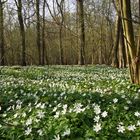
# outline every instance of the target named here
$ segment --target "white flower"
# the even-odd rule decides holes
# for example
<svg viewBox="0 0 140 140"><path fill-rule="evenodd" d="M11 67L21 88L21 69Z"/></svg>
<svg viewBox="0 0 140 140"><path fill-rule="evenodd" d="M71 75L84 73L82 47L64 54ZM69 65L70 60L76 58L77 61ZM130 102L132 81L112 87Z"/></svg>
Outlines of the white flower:
<svg viewBox="0 0 140 140"><path fill-rule="evenodd" d="M30 104L29 102L28 107L31 107L31 103Z"/></svg>
<svg viewBox="0 0 140 140"><path fill-rule="evenodd" d="M39 107L42 109L46 108L45 107L45 103L44 103Z"/></svg>
<svg viewBox="0 0 140 140"><path fill-rule="evenodd" d="M135 125L131 125L126 128L130 131L134 131L136 129Z"/></svg>
<svg viewBox="0 0 140 140"><path fill-rule="evenodd" d="M124 123L123 122L119 122L119 125L123 125Z"/></svg>
<svg viewBox="0 0 140 140"><path fill-rule="evenodd" d="M58 118L60 115L60 111L57 111L55 115L54 114L54 118Z"/></svg>
<svg viewBox="0 0 140 140"><path fill-rule="evenodd" d="M42 118L46 115L44 115L45 113L41 111L40 111L38 111L37 117L41 119Z"/></svg>
<svg viewBox="0 0 140 140"><path fill-rule="evenodd" d="M24 112L22 115L22 117L26 117L26 113Z"/></svg>
<svg viewBox="0 0 140 140"><path fill-rule="evenodd" d="M13 125L18 125L18 123L19 122L15 121L14 120Z"/></svg>
<svg viewBox="0 0 140 140"><path fill-rule="evenodd" d="M30 118L26 121L25 125L26 123L27 126L32 124L32 119Z"/></svg>
<svg viewBox="0 0 140 140"><path fill-rule="evenodd" d="M58 135L56 136L55 136L53 140L60 140L60 136Z"/></svg>
<svg viewBox="0 0 140 140"><path fill-rule="evenodd" d="M125 95L120 96L123 98L125 98Z"/></svg>
<svg viewBox="0 0 140 140"><path fill-rule="evenodd" d="M32 110L32 108L30 108L28 112L31 112Z"/></svg>
<svg viewBox="0 0 140 140"><path fill-rule="evenodd" d="M16 114L18 113L14 114L14 118L17 118L18 114Z"/></svg>
<svg viewBox="0 0 140 140"><path fill-rule="evenodd" d="M41 136L43 135L43 131L40 129L36 132Z"/></svg>
<svg viewBox="0 0 140 140"><path fill-rule="evenodd" d="M67 110L65 108L62 112L62 114L66 114Z"/></svg>
<svg viewBox="0 0 140 140"><path fill-rule="evenodd" d="M101 124L100 123L96 123L96 126L95 124L93 129L95 132L99 132L101 129Z"/></svg>
<svg viewBox="0 0 140 140"><path fill-rule="evenodd" d="M68 129L62 134L63 138L65 136L69 136L70 134L70 129Z"/></svg>
<svg viewBox="0 0 140 140"><path fill-rule="evenodd" d="M82 106L84 106L80 103L76 103L74 106L74 110L73 111L77 113L83 112L85 109L84 107L82 110Z"/></svg>
<svg viewBox="0 0 140 140"><path fill-rule="evenodd" d="M80 103L76 103L74 107L77 108L81 108L83 105Z"/></svg>
<svg viewBox="0 0 140 140"><path fill-rule="evenodd" d="M133 114L137 117L140 117L140 113L138 111Z"/></svg>
<svg viewBox="0 0 140 140"><path fill-rule="evenodd" d="M39 103L34 107L36 108L40 108L41 107L41 103Z"/></svg>
<svg viewBox="0 0 140 140"><path fill-rule="evenodd" d="M63 109L67 109L67 105L68 106L66 103L64 106L63 104Z"/></svg>
<svg viewBox="0 0 140 140"><path fill-rule="evenodd" d="M123 133L124 133L125 129L124 126L120 125L118 125L117 130L118 128L118 132Z"/></svg>
<svg viewBox="0 0 140 140"><path fill-rule="evenodd" d="M127 110L130 108L128 106L124 106L124 109Z"/></svg>
<svg viewBox="0 0 140 140"><path fill-rule="evenodd" d="M94 110L95 114L97 115L101 113L101 110L99 105L95 105Z"/></svg>
<svg viewBox="0 0 140 140"><path fill-rule="evenodd" d="M11 108L11 106L7 108L7 110L8 112ZM0 109L1 111L1 107Z"/></svg>
<svg viewBox="0 0 140 140"><path fill-rule="evenodd" d="M69 112L70 114L73 110L71 107L69 110Z"/></svg>
<svg viewBox="0 0 140 140"><path fill-rule="evenodd" d="M62 106L60 102L57 106L58 108Z"/></svg>
<svg viewBox="0 0 140 140"><path fill-rule="evenodd" d="M62 114L66 114L67 108L67 104L65 104L64 106L63 104L63 109Z"/></svg>
<svg viewBox="0 0 140 140"><path fill-rule="evenodd" d="M107 111L103 111L105 112L101 112L103 113L101 114L104 119L108 114L108 112Z"/></svg>
<svg viewBox="0 0 140 140"><path fill-rule="evenodd" d="M16 107L16 109L21 109L21 104L18 104Z"/></svg>
<svg viewBox="0 0 140 140"><path fill-rule="evenodd" d="M2 114L3 117L6 117L8 115L6 114Z"/></svg>
<svg viewBox="0 0 140 140"><path fill-rule="evenodd" d="M95 116L94 120L95 122L99 122L100 118L99 114L98 116Z"/></svg>
<svg viewBox="0 0 140 140"><path fill-rule="evenodd" d="M33 120L37 123L41 120L38 119Z"/></svg>
<svg viewBox="0 0 140 140"><path fill-rule="evenodd" d="M28 127L26 131L25 129L25 135L29 135L32 131L32 129Z"/></svg>
<svg viewBox="0 0 140 140"><path fill-rule="evenodd" d="M116 99L115 97L113 100L114 103L117 103L118 101L117 97Z"/></svg>
<svg viewBox="0 0 140 140"><path fill-rule="evenodd" d="M54 113L57 109L57 107L54 107L53 110Z"/></svg>
<svg viewBox="0 0 140 140"><path fill-rule="evenodd" d="M137 121L137 126L140 126L140 121Z"/></svg>
<svg viewBox="0 0 140 140"><path fill-rule="evenodd" d="M127 100L127 104L131 104L132 102L129 100Z"/></svg>
<svg viewBox="0 0 140 140"><path fill-rule="evenodd" d="M1 107L0 105L0 109L1 111Z"/></svg>

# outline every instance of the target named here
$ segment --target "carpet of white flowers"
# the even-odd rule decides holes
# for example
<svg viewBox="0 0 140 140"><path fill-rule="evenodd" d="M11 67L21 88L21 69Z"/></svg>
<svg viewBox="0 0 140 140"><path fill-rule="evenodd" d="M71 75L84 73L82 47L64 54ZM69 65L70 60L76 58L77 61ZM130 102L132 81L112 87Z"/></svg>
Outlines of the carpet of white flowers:
<svg viewBox="0 0 140 140"><path fill-rule="evenodd" d="M1 67L0 74L0 140L140 140L140 87L136 85L131 84L129 80L129 73L127 69L117 69L105 66L55 66L37 67Z"/></svg>

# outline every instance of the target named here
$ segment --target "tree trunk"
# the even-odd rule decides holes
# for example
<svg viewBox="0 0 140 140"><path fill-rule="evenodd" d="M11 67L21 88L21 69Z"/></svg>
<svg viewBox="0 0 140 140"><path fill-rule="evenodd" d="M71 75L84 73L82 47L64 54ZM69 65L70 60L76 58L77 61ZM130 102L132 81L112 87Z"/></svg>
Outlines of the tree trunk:
<svg viewBox="0 0 140 140"><path fill-rule="evenodd" d="M63 32L62 28L63 29L62 25L60 25L59 36L59 43L60 57L60 65L63 65L64 63L64 53L63 48L62 35L62 30Z"/></svg>
<svg viewBox="0 0 140 140"><path fill-rule="evenodd" d="M24 66L26 65L26 50L25 35L25 30L23 21L22 8L22 1L20 0L18 0L18 4L17 1L15 1L17 6L18 12L18 17L20 28L21 42L21 47L22 45L21 50L22 48L21 57L21 65Z"/></svg>
<svg viewBox="0 0 140 140"><path fill-rule="evenodd" d="M46 4L45 0L44 0L43 5L43 17L42 30L42 65L45 65L45 2ZM47 57L47 56L46 55L46 57Z"/></svg>
<svg viewBox="0 0 140 140"><path fill-rule="evenodd" d="M63 29L64 17L63 13L64 7L64 0L61 0L60 2L57 0L56 0L57 6L60 12L61 16L61 18L59 24L60 28L59 26L59 50L60 56L59 54L60 65L63 65L64 63L64 54L63 43L62 39L63 41L62 35L63 31L62 33Z"/></svg>
<svg viewBox="0 0 140 140"><path fill-rule="evenodd" d="M39 65L43 64L41 62L41 46L40 33L41 35L40 30L40 5L39 7L40 3L40 0L36 0L36 13L37 23L36 27L37 35L36 41L37 40L38 54L38 61Z"/></svg>
<svg viewBox="0 0 140 140"><path fill-rule="evenodd" d="M126 63L127 65L126 59L126 55L125 44L124 40L123 31L122 23L121 21L120 33L119 46L119 68L126 68Z"/></svg>
<svg viewBox="0 0 140 140"><path fill-rule="evenodd" d="M131 8L131 4L130 0L120 0L121 7L123 20L122 20L123 22L124 36L127 47L127 54L129 66L131 80L133 83L140 84L140 47L138 46L136 47L134 39L134 34L132 21Z"/></svg>
<svg viewBox="0 0 140 140"><path fill-rule="evenodd" d="M83 4L83 0L77 0L78 8L79 22L79 27L80 25L79 30L79 35L80 39L79 46L79 63L80 65L84 65L85 63L85 31L84 16L84 11Z"/></svg>
<svg viewBox="0 0 140 140"><path fill-rule="evenodd" d="M0 65L4 66L5 63L4 58L4 27L3 23L4 25L3 21L4 23L3 18L3 2L0 0L0 54L1 52L0 57L1 55L0 60Z"/></svg>
<svg viewBox="0 0 140 140"><path fill-rule="evenodd" d="M113 48L112 61L112 65L113 67L117 67L118 68L119 67L118 54L119 46L120 32L121 18L118 14L116 17L116 23L115 27L116 25L115 30L115 43Z"/></svg>

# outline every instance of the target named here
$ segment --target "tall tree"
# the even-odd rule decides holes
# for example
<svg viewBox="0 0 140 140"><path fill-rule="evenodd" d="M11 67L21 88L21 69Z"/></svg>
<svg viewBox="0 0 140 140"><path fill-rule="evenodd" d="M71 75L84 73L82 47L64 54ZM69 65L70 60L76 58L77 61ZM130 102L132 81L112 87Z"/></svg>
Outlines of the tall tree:
<svg viewBox="0 0 140 140"><path fill-rule="evenodd" d="M0 65L4 66L3 65L5 64L4 57L5 57L4 54L4 25L3 12L3 6L5 2L2 2L2 0L0 0L0 54L1 52L0 57L1 55L0 60Z"/></svg>
<svg viewBox="0 0 140 140"><path fill-rule="evenodd" d="M43 15L42 28L42 65L46 64L45 63L45 43L46 45L45 40L45 12L46 4L46 0L44 0L43 3ZM46 60L48 60L47 57L46 55ZM48 62L47 61L47 63L48 63Z"/></svg>
<svg viewBox="0 0 140 140"><path fill-rule="evenodd" d="M79 40L80 38L79 47L79 62L77 62L81 65L84 65L85 63L85 31L84 16L84 11L83 0L77 0L78 9L79 23L79 38L80 36Z"/></svg>
<svg viewBox="0 0 140 140"><path fill-rule="evenodd" d="M140 84L140 49L139 45L136 46L134 35L132 15L131 12L131 1L129 0L120 0L121 9L123 25L124 32L124 36L127 47L127 54L129 66L130 73L131 79L132 82L135 83Z"/></svg>
<svg viewBox="0 0 140 140"><path fill-rule="evenodd" d="M38 61L39 65L43 64L41 62L41 35L40 37L41 33L41 32L40 28L41 30L40 26L41 28L40 23L40 0L36 0L36 16L37 22L36 26L37 36L36 40L37 40L38 53L38 57L39 63Z"/></svg>
<svg viewBox="0 0 140 140"><path fill-rule="evenodd" d="M59 24L59 44L60 58L60 64L62 64L63 66L64 62L64 51L62 38L63 28L64 20L64 16L63 11L64 13L63 9L64 11L64 0L61 0L59 4L59 1L57 0L56 1L56 2L58 9L59 13L60 11L61 17Z"/></svg>
<svg viewBox="0 0 140 140"><path fill-rule="evenodd" d="M113 49L113 53L112 56L113 54L112 59L112 66L117 67L119 67L118 53L119 47L119 42L120 34L120 30L121 26L120 28L121 24L121 17L117 14L116 18L115 29L115 41Z"/></svg>
<svg viewBox="0 0 140 140"><path fill-rule="evenodd" d="M26 65L26 49L25 34L25 29L23 19L22 8L23 10L22 4L22 0L15 0L15 1L17 8L18 19L20 27L21 42L21 50L22 48L21 55L21 65L24 66Z"/></svg>
<svg viewBox="0 0 140 140"><path fill-rule="evenodd" d="M113 49L112 58L112 66L119 68L123 68L126 67L126 54L124 41L123 34L123 29L122 24L121 13L120 9L119 0L113 1L115 0L112 0L115 8L116 10L116 16L115 31L115 41Z"/></svg>

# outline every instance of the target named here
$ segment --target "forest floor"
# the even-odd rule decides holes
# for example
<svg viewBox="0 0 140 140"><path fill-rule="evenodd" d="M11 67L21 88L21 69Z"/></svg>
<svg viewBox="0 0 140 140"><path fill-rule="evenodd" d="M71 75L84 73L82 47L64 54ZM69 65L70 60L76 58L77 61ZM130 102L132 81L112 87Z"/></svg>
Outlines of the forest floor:
<svg viewBox="0 0 140 140"><path fill-rule="evenodd" d="M129 74L127 69L117 69L105 66L88 66L84 67L76 66L55 66L37 67L34 66L30 67L7 67L1 68L0 75L0 140L140 140L140 86L131 84L129 80Z"/></svg>

